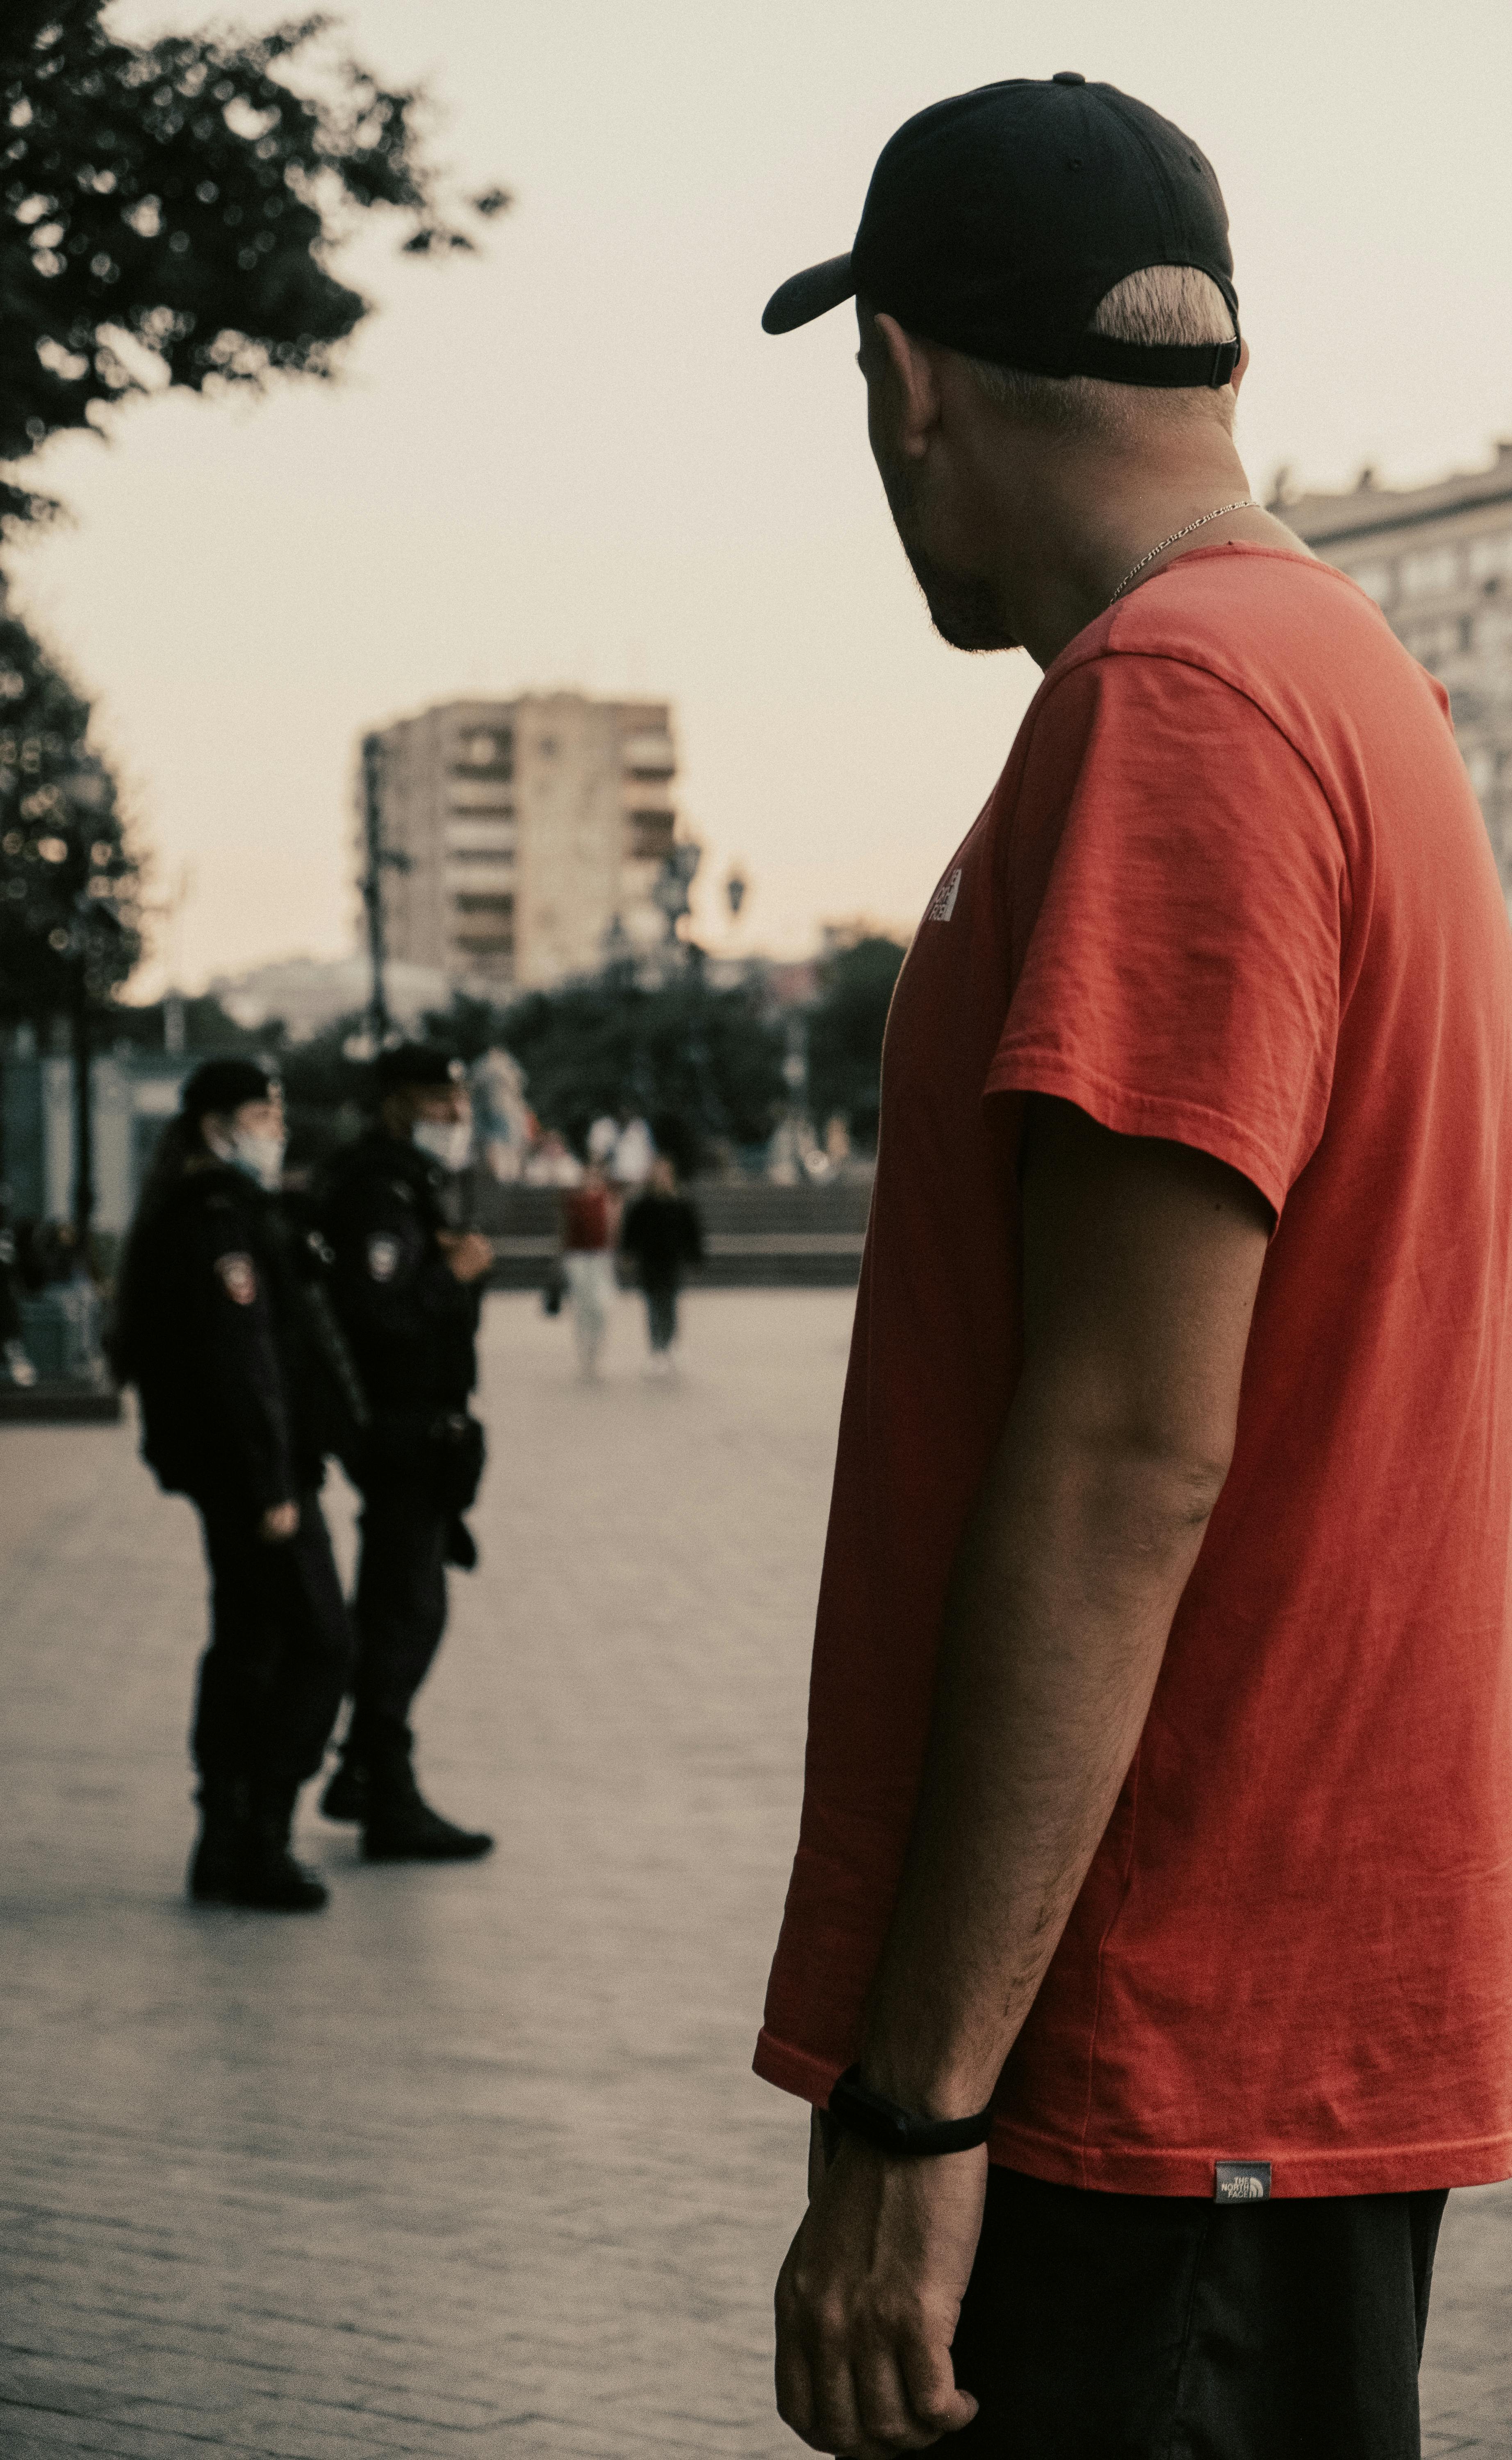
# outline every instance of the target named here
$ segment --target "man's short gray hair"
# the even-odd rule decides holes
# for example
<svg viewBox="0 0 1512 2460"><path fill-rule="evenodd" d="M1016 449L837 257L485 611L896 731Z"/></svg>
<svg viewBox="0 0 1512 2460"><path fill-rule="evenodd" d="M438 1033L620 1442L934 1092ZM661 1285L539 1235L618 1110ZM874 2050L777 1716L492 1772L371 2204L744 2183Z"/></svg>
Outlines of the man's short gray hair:
<svg viewBox="0 0 1512 2460"><path fill-rule="evenodd" d="M1197 345L1231 340L1237 332L1232 313L1213 279L1193 266L1159 265L1137 270L1116 285L1097 305L1089 329L1097 333L1134 343ZM1235 396L1229 387L1150 391L1080 375L1060 378L1024 371L971 358L968 362L988 398L1033 422L1069 429L1080 425L1118 425L1135 416L1135 401L1212 405L1218 417L1230 424Z"/></svg>

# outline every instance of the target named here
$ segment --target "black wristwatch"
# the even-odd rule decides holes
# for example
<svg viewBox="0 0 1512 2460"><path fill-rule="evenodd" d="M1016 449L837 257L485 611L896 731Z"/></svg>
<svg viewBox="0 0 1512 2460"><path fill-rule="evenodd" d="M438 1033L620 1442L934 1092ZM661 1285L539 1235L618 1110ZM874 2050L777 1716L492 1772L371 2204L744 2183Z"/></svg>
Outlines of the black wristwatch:
<svg viewBox="0 0 1512 2460"><path fill-rule="evenodd" d="M860 2066L853 2066L839 2078L828 2100L827 2112L840 2126L896 2154L906 2156L942 2155L976 2148L988 2140L993 2112L990 2106L966 2118L935 2120L913 2113L860 2082Z"/></svg>

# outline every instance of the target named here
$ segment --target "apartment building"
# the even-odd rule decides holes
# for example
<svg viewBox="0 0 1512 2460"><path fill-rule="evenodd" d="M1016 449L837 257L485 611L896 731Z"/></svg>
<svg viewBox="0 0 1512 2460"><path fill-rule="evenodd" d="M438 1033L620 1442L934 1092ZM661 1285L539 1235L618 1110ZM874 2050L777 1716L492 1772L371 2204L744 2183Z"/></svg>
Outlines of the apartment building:
<svg viewBox="0 0 1512 2460"><path fill-rule="evenodd" d="M675 837L675 759L671 706L666 701L598 699L566 689L502 699L468 698L438 704L375 732L372 766L385 852L399 861L382 872L387 949L398 961L440 968L452 986L488 996L552 985L598 967L614 949L648 949L665 937L666 920L651 895ZM357 833L359 877L366 859L361 808Z"/></svg>
<svg viewBox="0 0 1512 2460"><path fill-rule="evenodd" d="M1457 736L1486 821L1504 889L1512 898L1512 442L1503 441L1491 466L1413 489L1380 488L1368 469L1346 495L1278 496L1270 507L1323 558L1347 573L1377 601L1406 648L1446 685Z"/></svg>

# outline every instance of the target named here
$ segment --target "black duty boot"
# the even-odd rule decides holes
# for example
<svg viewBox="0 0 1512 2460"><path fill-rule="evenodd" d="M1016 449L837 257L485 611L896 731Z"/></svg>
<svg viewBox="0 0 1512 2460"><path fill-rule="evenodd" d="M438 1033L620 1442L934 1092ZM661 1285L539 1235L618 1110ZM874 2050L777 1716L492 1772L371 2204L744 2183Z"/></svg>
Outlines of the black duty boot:
<svg viewBox="0 0 1512 2460"><path fill-rule="evenodd" d="M233 1902L244 1877L247 1856L250 1816L245 1780L240 1778L202 1776L197 1798L201 1809L201 1830L188 1865L187 1889L192 1900L200 1903Z"/></svg>
<svg viewBox="0 0 1512 2460"><path fill-rule="evenodd" d="M363 1855L371 1861L431 1861L477 1859L492 1850L494 1839L488 1833L465 1831L441 1816L423 1800L415 1778L411 1755L412 1738L405 1730L401 1735L386 1736L371 1745L368 1764L369 1796L363 1834Z"/></svg>
<svg viewBox="0 0 1512 2460"><path fill-rule="evenodd" d="M311 1912L323 1908L330 1893L316 1875L295 1859L289 1848L295 1792L285 1788L252 1793L247 1847L240 1887L226 1900L250 1908L285 1912Z"/></svg>
<svg viewBox="0 0 1512 2460"><path fill-rule="evenodd" d="M366 1816L370 1792L369 1773L365 1757L353 1750L350 1742L343 1748L340 1759L320 1798L319 1808L324 1816L331 1821L361 1824Z"/></svg>

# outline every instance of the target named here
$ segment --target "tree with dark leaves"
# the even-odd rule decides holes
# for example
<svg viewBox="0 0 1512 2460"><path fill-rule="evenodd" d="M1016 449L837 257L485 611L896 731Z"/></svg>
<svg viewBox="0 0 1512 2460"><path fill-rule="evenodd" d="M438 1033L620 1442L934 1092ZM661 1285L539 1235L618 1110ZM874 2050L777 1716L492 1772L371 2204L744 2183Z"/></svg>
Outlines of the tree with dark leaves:
<svg viewBox="0 0 1512 2460"><path fill-rule="evenodd" d="M408 220L410 253L450 253L474 246L419 141L424 95L388 88L357 60L319 56L332 21L320 15L290 20L257 37L230 32L164 36L141 47L117 38L102 23L105 0L6 0L0 14L0 461L17 467L54 433L104 424L115 406L154 389L256 389L280 372L325 376L369 304L330 271L330 252L361 212L386 206ZM16 477L0 481L0 521L32 519L52 507ZM487 219L510 201L497 187L467 200L467 211Z"/></svg>
<svg viewBox="0 0 1512 2460"><path fill-rule="evenodd" d="M0 612L0 1017L35 1019L70 1010L81 982L92 1002L101 1002L129 974L138 956L138 870L109 767L88 744L89 708L22 624Z"/></svg>
<svg viewBox="0 0 1512 2460"><path fill-rule="evenodd" d="M560 1131L582 1151L589 1126L600 1114L635 1113L647 1117L658 1143L689 1174L705 1165L718 1147L762 1145L774 1131L784 1098L783 1036L762 1014L757 994L744 987L717 988L708 984L696 950L689 950L690 962L658 985L641 983L632 963L612 965L593 980L527 994L503 1010L463 998L425 1022L435 1036L470 1058L496 1042L512 1052L526 1071L528 1100L543 1125Z"/></svg>
<svg viewBox="0 0 1512 2460"><path fill-rule="evenodd" d="M140 951L138 910L138 864L129 843L111 770L88 741L90 710L21 623L0 610L0 1019L66 1018L73 1064L75 1141L74 1219L81 1250L86 1250L95 1199L90 1071L94 1037L102 1008L136 964Z"/></svg>
<svg viewBox="0 0 1512 2460"><path fill-rule="evenodd" d="M821 1130L832 1116L840 1115L857 1143L875 1146L880 1111L882 1049L888 1008L905 948L885 936L869 936L826 957L820 970L820 995L808 1018L808 1105L813 1119Z"/></svg>

